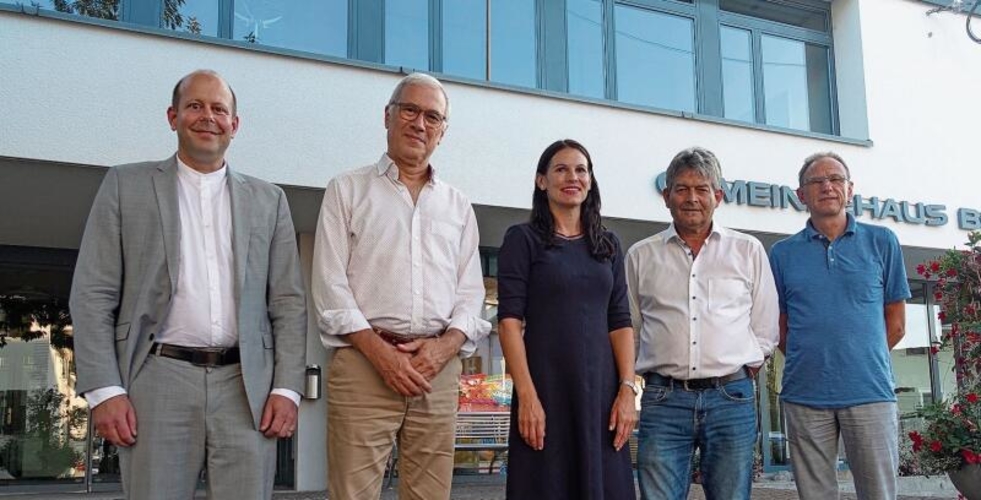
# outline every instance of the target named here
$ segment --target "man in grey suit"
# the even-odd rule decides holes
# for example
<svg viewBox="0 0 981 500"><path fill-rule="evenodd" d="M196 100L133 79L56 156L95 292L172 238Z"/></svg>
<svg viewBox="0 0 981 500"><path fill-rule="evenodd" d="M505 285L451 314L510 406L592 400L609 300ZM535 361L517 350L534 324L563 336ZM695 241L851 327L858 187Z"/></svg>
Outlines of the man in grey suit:
<svg viewBox="0 0 981 500"><path fill-rule="evenodd" d="M123 486L129 499L190 499L202 468L206 466L209 498L270 499L275 468L275 439L294 434L305 359L306 312L294 230L285 196L281 188L230 170L223 156L239 125L235 96L228 84L215 72L202 70L187 75L176 84L167 117L178 138L178 153L167 160L114 167L107 173L90 212L76 267L70 303L74 326L78 391L88 399L97 433L119 447Z"/></svg>

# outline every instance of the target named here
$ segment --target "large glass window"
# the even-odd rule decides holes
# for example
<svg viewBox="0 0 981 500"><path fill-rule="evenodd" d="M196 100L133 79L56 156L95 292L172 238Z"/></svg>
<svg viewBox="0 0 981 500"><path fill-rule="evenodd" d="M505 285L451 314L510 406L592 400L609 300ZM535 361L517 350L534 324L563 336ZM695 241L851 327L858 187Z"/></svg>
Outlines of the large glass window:
<svg viewBox="0 0 981 500"><path fill-rule="evenodd" d="M119 0L37 0L38 8L144 24L208 36L220 36L254 43L450 75L602 99L608 96L621 102L822 134L838 134L830 8L827 0L564 0L373 0L369 2L342 0L146 0L123 3ZM231 4L230 13L218 7Z"/></svg>
<svg viewBox="0 0 981 500"><path fill-rule="evenodd" d="M755 91L753 81L753 66L751 33L747 30L723 26L720 31L721 43L723 85L724 107L724 117L732 119L751 122L755 120Z"/></svg>
<svg viewBox="0 0 981 500"><path fill-rule="evenodd" d="M429 32L429 2L425 0L399 0L386 2L384 10L384 62L390 65L406 67L419 70L426 70L430 69Z"/></svg>
<svg viewBox="0 0 981 500"><path fill-rule="evenodd" d="M491 28L491 73L490 77L492 81L533 88L537 85L538 62L536 55L536 17L534 0L491 0L492 23Z"/></svg>
<svg viewBox="0 0 981 500"><path fill-rule="evenodd" d="M442 20L442 69L443 73L478 79L486 79L486 43L487 21L486 0L455 0L443 3Z"/></svg>
<svg viewBox="0 0 981 500"><path fill-rule="evenodd" d="M206 36L218 36L219 12L218 2L214 0L164 0L162 19L162 26L168 29ZM240 39L248 40L241 36ZM238 14L238 7L235 12Z"/></svg>
<svg viewBox="0 0 981 500"><path fill-rule="evenodd" d="M602 4L600 0L567 0L568 58L569 69L568 73L569 93L598 98L604 97L605 82L603 64L603 45Z"/></svg>
<svg viewBox="0 0 981 500"><path fill-rule="evenodd" d="M31 0L33 1L9 2L10 3L20 4L59 12L109 20L119 20L120 11L119 8L119 0L63 0L59 1L47 0Z"/></svg>
<svg viewBox="0 0 981 500"><path fill-rule="evenodd" d="M616 39L617 99L623 102L646 105L660 108L691 112L696 109L695 93L693 21L689 18L621 5L615 7Z"/></svg>
<svg viewBox="0 0 981 500"><path fill-rule="evenodd" d="M233 39L274 46L342 57L347 56L347 19L348 0L235 0L234 9Z"/></svg>

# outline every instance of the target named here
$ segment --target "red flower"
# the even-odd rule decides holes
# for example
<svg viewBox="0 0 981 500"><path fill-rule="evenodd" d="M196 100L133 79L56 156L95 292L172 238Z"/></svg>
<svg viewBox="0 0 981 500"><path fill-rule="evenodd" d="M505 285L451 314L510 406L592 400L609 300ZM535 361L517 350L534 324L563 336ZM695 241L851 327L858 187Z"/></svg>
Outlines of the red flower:
<svg viewBox="0 0 981 500"><path fill-rule="evenodd" d="M971 316L975 315L977 311L976 307L972 304L965 307L965 314Z"/></svg>
<svg viewBox="0 0 981 500"><path fill-rule="evenodd" d="M935 440L930 443L930 447L931 451L935 452L939 452L942 451L943 447L942 443L937 440Z"/></svg>
<svg viewBox="0 0 981 500"><path fill-rule="evenodd" d="M944 321L946 320L946 315L944 311L940 311L938 314L938 319L943 322Z"/></svg>
<svg viewBox="0 0 981 500"><path fill-rule="evenodd" d="M961 450L962 455L967 464L976 464L981 463L981 455L976 454L970 450Z"/></svg>
<svg viewBox="0 0 981 500"><path fill-rule="evenodd" d="M950 277L956 277L958 273L957 274L957 270L953 268L949 268L946 272L947 276Z"/></svg>
<svg viewBox="0 0 981 500"><path fill-rule="evenodd" d="M975 393L970 393L966 395L966 400L970 403L976 403L980 400L979 399L978 395Z"/></svg>
<svg viewBox="0 0 981 500"><path fill-rule="evenodd" d="M913 431L908 434L912 442L912 448L914 452L919 452L922 447L923 443L923 437L917 431Z"/></svg>
<svg viewBox="0 0 981 500"><path fill-rule="evenodd" d="M930 270L933 272L939 272L940 268L940 263L937 261L931 261L930 264Z"/></svg>
<svg viewBox="0 0 981 500"><path fill-rule="evenodd" d="M926 273L926 266L923 264L919 264L918 266L917 264L916 270L918 274L922 275Z"/></svg>
<svg viewBox="0 0 981 500"><path fill-rule="evenodd" d="M931 347L931 353L935 355L938 354L940 348L935 345L932 346Z"/></svg>

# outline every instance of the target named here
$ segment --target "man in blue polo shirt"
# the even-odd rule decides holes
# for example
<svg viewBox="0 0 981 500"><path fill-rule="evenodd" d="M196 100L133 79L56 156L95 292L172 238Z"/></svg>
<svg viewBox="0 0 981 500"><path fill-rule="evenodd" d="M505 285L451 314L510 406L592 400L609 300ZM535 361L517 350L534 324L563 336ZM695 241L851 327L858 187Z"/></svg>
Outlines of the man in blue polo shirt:
<svg viewBox="0 0 981 500"><path fill-rule="evenodd" d="M849 169L841 157L831 152L808 156L799 173L798 195L811 214L804 230L773 245L770 258L779 296L780 312L780 348L786 355L781 398L786 413L791 460L800 499L838 498L836 466L839 434L842 438L859 499L896 499L896 473L898 466L898 421L889 351L904 337L905 302L910 296L901 250L896 236L886 228L859 223L845 210L853 192Z"/></svg>

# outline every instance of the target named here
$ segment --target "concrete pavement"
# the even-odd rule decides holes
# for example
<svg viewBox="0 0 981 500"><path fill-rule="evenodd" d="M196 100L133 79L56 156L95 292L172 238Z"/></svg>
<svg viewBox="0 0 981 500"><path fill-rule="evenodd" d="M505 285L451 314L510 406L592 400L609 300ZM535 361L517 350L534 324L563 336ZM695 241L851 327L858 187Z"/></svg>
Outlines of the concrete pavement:
<svg viewBox="0 0 981 500"><path fill-rule="evenodd" d="M451 499L456 500L505 500L504 486L505 476L491 475L455 476ZM123 496L120 491L85 494L81 493L60 493L46 492L6 494L0 486L0 500L122 500ZM943 498L956 499L958 494L940 480L930 482L925 486L915 486L913 481L903 481L910 478L901 478L900 487L902 493L910 493L899 496L899 500L923 500ZM794 500L798 498L792 482L780 481L763 480L754 484L752 500ZM325 500L326 492L284 492L275 493L274 500ZM380 500L397 500L397 479L393 488L384 490ZM694 484L689 500L704 500L700 487ZM856 500L854 493L842 493L842 500ZM851 483L842 481L842 492L850 489ZM199 492L198 498L205 498L203 492Z"/></svg>

